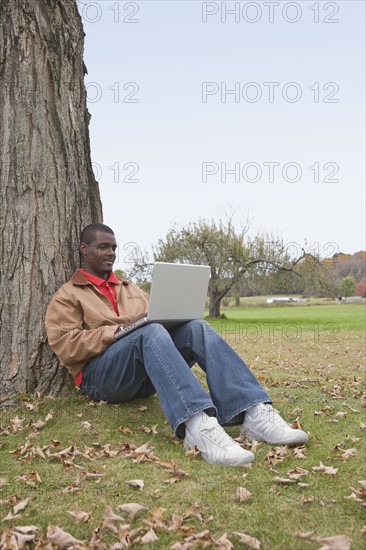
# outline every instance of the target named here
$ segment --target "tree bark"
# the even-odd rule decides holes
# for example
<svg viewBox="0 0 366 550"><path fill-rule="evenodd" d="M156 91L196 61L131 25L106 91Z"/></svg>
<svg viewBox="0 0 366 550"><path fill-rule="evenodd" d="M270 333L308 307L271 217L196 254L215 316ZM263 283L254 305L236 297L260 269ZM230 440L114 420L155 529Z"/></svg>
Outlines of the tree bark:
<svg viewBox="0 0 366 550"><path fill-rule="evenodd" d="M92 170L88 127L89 115L87 110L83 59L84 33L75 0L1 0L0 9L0 198L1 202L0 237L0 393L43 391L54 396L67 389L70 381L66 369L60 366L47 344L44 323L45 312L51 296L70 276L79 264L78 240L82 226L95 221L102 222L102 211L98 186Z"/></svg>

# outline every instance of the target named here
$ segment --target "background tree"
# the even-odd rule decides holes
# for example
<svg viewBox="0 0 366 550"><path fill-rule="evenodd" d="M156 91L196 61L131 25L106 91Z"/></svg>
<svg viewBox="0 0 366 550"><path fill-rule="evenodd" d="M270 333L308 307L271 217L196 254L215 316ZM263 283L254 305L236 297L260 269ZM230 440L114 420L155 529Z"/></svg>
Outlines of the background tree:
<svg viewBox="0 0 366 550"><path fill-rule="evenodd" d="M292 262L280 240L257 235L252 239L248 238L246 228L236 231L230 218L225 223L221 221L217 222L201 220L190 223L187 227L180 229L174 225L165 238L159 240L157 246L153 248L154 261L176 262L211 265L211 276L209 284L209 317L220 317L220 302L231 289L235 290L249 272L266 273L280 269L286 271L292 269L296 262ZM150 266L144 258L139 258L130 274L141 278L148 278L150 273Z"/></svg>
<svg viewBox="0 0 366 550"><path fill-rule="evenodd" d="M40 390L52 394L60 393L69 377L65 368L60 368L57 360L47 345L44 324L45 311L51 295L72 273L79 263L78 242L81 226L94 221L102 221L102 212L98 186L92 171L88 128L89 118L86 106L83 57L84 35L82 24L75 0L0 0L0 183L1 202L0 267L0 373L2 393Z"/></svg>
<svg viewBox="0 0 366 550"><path fill-rule="evenodd" d="M345 276L340 282L340 292L342 297L349 297L354 295L355 291L355 281L353 277L351 276Z"/></svg>

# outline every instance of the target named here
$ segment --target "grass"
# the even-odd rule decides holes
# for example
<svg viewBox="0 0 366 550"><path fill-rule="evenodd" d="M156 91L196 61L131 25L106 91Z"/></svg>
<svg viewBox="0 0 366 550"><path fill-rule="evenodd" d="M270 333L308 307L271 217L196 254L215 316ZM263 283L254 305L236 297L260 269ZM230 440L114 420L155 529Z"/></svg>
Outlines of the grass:
<svg viewBox="0 0 366 550"><path fill-rule="evenodd" d="M361 502L345 498L351 494L351 487L361 489L358 481L366 479L364 431L361 424L365 422L363 308L358 303L336 306L249 308L225 311L229 318L212 322L222 335L246 361L273 398L275 405L290 422L299 418L302 427L311 434L304 458L298 459L289 448L283 461L271 464L267 457L272 447L263 443L255 450L256 459L251 468L224 468L210 465L199 458L185 455L182 444L172 437L171 429L165 420L156 397L135 401L118 406L92 402L76 392L66 399L38 398L34 396L19 396L19 406L9 410L1 409L0 450L1 529L5 535L16 525L36 525L45 539L48 525L57 525L77 538L88 541L103 520L107 505L124 519L113 524L130 523L132 529L143 529L133 537L143 536L152 525L159 540L150 544L150 548L170 548L174 543L207 529L215 541L226 532L235 549L248 548L233 532L245 533L260 540L262 550L290 550L317 549L322 545L295 537L295 531L314 531L317 537L345 534L352 539L352 550L364 548L365 536L361 531L366 521ZM154 460L134 461L126 456L124 444L139 446L148 442L160 462L172 461L176 465L175 474ZM300 479L309 485L302 488L297 484L280 485L273 481L274 477L286 478L290 470L297 467L308 470L308 474ZM149 508L131 520L117 506L135 501ZM4 520L16 502L32 497L18 519ZM92 514L88 522L78 522L68 513L75 505ZM103 528L100 535L107 548L119 541L119 535ZM43 482L31 486L17 477L36 471ZM338 469L335 476L311 470L321 462ZM62 459L47 458L47 452L54 453L73 445L74 451ZM237 502L236 493L239 487L245 487L253 496L246 502ZM143 490L127 485L126 481L144 479ZM42 426L34 427L37 420L45 421L48 412L53 416ZM356 449L349 458L342 458L344 449ZM226 429L235 438L238 434L238 426ZM43 459L35 450L49 446ZM201 371L195 367L195 373L205 385ZM221 547L210 541L208 548ZM143 431L157 425L149 434ZM75 455L75 447L82 453Z"/></svg>

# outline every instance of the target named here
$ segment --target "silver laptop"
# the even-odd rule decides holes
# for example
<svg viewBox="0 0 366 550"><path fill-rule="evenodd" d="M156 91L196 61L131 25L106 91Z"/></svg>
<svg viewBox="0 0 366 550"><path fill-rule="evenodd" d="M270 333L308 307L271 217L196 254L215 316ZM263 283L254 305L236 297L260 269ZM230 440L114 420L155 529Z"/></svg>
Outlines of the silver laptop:
<svg viewBox="0 0 366 550"><path fill-rule="evenodd" d="M204 312L211 266L156 262L154 265L150 297L147 315L123 326L121 331L117 334L116 339L120 338L149 322L157 322L162 324L169 330L174 328L187 321L195 319L202 319Z"/></svg>

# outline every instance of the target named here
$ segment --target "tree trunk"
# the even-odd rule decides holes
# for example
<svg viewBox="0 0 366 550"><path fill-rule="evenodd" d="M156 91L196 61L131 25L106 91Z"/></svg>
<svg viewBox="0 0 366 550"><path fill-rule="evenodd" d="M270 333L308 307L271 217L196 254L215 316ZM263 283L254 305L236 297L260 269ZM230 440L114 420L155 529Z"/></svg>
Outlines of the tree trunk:
<svg viewBox="0 0 366 550"><path fill-rule="evenodd" d="M220 312L221 302L221 297L214 288L209 294L209 317L212 318L219 318L221 314Z"/></svg>
<svg viewBox="0 0 366 550"><path fill-rule="evenodd" d="M94 177L91 164L83 57L84 33L75 0L1 0L0 9L0 165L1 228L0 243L0 362L1 394L40 391L56 395L68 388L70 379L65 368L61 367L48 347L44 325L45 311L51 296L61 284L67 280L79 264L78 239L83 226L94 221L102 221L102 211L98 185Z"/></svg>

